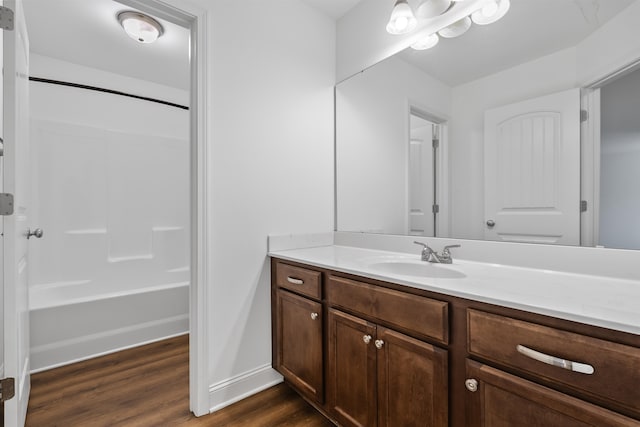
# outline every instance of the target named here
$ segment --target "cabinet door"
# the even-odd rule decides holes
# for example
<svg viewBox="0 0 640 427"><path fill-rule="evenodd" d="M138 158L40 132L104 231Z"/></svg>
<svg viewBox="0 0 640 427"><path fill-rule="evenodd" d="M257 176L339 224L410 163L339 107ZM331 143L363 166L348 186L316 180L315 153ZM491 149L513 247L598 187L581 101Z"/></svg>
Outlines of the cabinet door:
<svg viewBox="0 0 640 427"><path fill-rule="evenodd" d="M322 310L321 304L290 293L286 291L279 290L277 308L277 367L279 372L302 393L314 400L319 402L323 402L323 383Z"/></svg>
<svg viewBox="0 0 640 427"><path fill-rule="evenodd" d="M375 325L358 318L330 308L328 315L328 363L327 394L328 401L331 412L337 421L344 427L376 427L376 350L374 344L376 330Z"/></svg>
<svg viewBox="0 0 640 427"><path fill-rule="evenodd" d="M605 427L640 426L640 422L559 392L542 386L479 363L467 360L467 382L475 380L478 388L475 392L467 391L467 427L508 427L517 426L540 427Z"/></svg>
<svg viewBox="0 0 640 427"><path fill-rule="evenodd" d="M447 351L433 346L400 333L378 326L376 345L378 349L378 427L439 427L448 425L448 390Z"/></svg>

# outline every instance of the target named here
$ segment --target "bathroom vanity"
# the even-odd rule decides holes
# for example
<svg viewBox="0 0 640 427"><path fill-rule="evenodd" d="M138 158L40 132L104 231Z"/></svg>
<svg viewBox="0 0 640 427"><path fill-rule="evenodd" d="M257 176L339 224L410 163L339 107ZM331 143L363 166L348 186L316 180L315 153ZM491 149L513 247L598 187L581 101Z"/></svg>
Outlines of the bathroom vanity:
<svg viewBox="0 0 640 427"><path fill-rule="evenodd" d="M461 261L449 266L422 264L418 256L335 246L272 252L272 284L273 366L295 390L332 421L341 426L563 426L640 426L640 338L632 322L599 320L596 312L604 310L601 294L579 297L573 287L582 280L589 289L591 278L525 269ZM564 280L568 288L558 289L555 298L574 298L573 309L547 306L545 300L554 300L546 286L555 287ZM597 298L592 308L582 298Z"/></svg>

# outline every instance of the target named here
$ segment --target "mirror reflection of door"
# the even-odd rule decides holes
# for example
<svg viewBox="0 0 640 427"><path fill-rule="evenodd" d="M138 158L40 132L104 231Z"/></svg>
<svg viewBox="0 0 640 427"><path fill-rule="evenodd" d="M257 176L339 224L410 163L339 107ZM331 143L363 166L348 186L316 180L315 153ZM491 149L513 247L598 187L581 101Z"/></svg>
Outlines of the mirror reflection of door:
<svg viewBox="0 0 640 427"><path fill-rule="evenodd" d="M409 235L435 237L435 230L437 209L433 209L436 204L436 159L435 152L439 138L439 126L432 122L412 112L410 116L410 131L408 181L409 188L408 200L409 206L408 213Z"/></svg>
<svg viewBox="0 0 640 427"><path fill-rule="evenodd" d="M578 245L580 241L580 95L579 88L532 99L485 111L485 239L513 242Z"/></svg>

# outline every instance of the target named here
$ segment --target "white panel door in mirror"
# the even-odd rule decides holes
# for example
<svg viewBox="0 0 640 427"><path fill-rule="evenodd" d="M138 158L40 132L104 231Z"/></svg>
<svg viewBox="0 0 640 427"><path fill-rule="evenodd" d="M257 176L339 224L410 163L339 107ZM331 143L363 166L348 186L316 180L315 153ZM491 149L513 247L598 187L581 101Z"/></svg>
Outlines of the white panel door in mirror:
<svg viewBox="0 0 640 427"><path fill-rule="evenodd" d="M579 88L492 109L485 112L485 239L515 242L579 245L580 143L580 103Z"/></svg>

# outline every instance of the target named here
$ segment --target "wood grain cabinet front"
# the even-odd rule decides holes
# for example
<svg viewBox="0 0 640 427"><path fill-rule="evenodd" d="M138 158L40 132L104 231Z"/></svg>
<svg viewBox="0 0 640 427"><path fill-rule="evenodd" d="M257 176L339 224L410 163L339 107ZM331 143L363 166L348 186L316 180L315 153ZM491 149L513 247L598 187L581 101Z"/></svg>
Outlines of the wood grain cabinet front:
<svg viewBox="0 0 640 427"><path fill-rule="evenodd" d="M403 334L331 308L328 313L328 352L327 401L330 411L339 424L346 427L392 427L401 426L440 427L448 425L447 351Z"/></svg>
<svg viewBox="0 0 640 427"><path fill-rule="evenodd" d="M569 391L580 397L639 416L640 416L640 349L604 340L477 310L468 310L468 345L470 354L491 362L527 375L545 384Z"/></svg>
<svg viewBox="0 0 640 427"><path fill-rule="evenodd" d="M474 361L467 360L467 427L512 427L517 426L538 427L639 427L640 422L535 383Z"/></svg>
<svg viewBox="0 0 640 427"><path fill-rule="evenodd" d="M322 304L283 290L277 290L277 309L276 322L277 332L275 368L292 384L302 393L315 402L323 403L324 394L323 357Z"/></svg>
<svg viewBox="0 0 640 427"><path fill-rule="evenodd" d="M355 427L640 427L640 339L638 335L604 329L514 309L427 291L279 259L272 259L272 280L273 365L297 391L338 426Z"/></svg>

